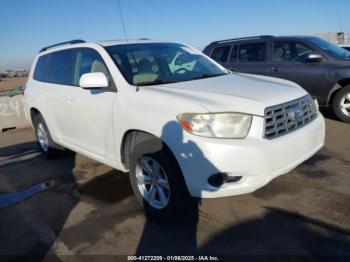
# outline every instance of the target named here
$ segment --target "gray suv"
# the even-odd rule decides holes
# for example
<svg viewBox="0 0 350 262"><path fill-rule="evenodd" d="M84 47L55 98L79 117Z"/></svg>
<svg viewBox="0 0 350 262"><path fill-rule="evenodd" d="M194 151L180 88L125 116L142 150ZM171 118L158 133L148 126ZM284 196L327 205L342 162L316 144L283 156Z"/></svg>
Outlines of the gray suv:
<svg viewBox="0 0 350 262"><path fill-rule="evenodd" d="M263 75L286 79L295 82L301 86L319 101L320 106L327 106L331 107L338 118L345 122L350 123L350 52L346 50L319 38L310 36L277 37L271 36L259 36L243 38L231 39L213 42L206 47L203 52L230 70L245 73Z"/></svg>

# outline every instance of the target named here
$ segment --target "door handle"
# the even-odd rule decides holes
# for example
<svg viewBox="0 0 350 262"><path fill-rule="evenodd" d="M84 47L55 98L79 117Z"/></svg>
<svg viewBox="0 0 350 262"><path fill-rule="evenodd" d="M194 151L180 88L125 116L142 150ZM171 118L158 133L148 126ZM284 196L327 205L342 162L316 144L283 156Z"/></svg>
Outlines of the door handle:
<svg viewBox="0 0 350 262"><path fill-rule="evenodd" d="M280 72L280 68L278 66L274 66L271 68L271 72Z"/></svg>

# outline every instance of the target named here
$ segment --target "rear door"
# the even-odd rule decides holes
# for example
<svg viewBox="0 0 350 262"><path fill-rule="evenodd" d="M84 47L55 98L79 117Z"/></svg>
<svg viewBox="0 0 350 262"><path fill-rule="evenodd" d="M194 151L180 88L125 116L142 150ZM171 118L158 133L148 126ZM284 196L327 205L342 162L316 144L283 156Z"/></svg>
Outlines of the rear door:
<svg viewBox="0 0 350 262"><path fill-rule="evenodd" d="M303 42L292 40L274 40L273 45L272 62L270 70L270 75L273 77L283 78L294 82L300 85L312 95L317 97L322 104L323 90L327 86L328 74L327 58L320 62L309 62L305 59L308 54L316 51L313 47Z"/></svg>
<svg viewBox="0 0 350 262"><path fill-rule="evenodd" d="M45 109L42 113L53 137L63 138L67 134L63 133L66 119L66 113L64 109L65 99L65 94L69 86L72 82L72 74L74 58L74 52L71 50L65 50L54 52L49 54L47 63L45 76L40 89L39 94L44 104Z"/></svg>
<svg viewBox="0 0 350 262"><path fill-rule="evenodd" d="M270 66L269 61L269 51L268 53L269 41L261 41L256 41L252 42L246 41L240 43L239 46L237 43L233 48L230 57L229 64L229 68L233 71L252 74L264 75L268 75Z"/></svg>
<svg viewBox="0 0 350 262"><path fill-rule="evenodd" d="M66 120L64 129L65 136L65 142L80 150L92 155L96 158L105 159L107 147L107 143L110 142L111 135L113 131L113 107L116 97L116 93L99 88L87 90L79 87L79 81L81 76L86 73L95 72L101 72L105 74L110 81L110 85L114 85L108 69L102 57L96 50L89 48L80 48L76 50L76 60L73 72L73 85L68 88L65 97L65 104Z"/></svg>
<svg viewBox="0 0 350 262"><path fill-rule="evenodd" d="M43 97L44 90L43 89L45 86L45 73L49 56L48 55L44 55L39 57L36 63L32 80L29 76L26 86L27 86L25 94L25 97L34 104L35 107L43 114L46 110L46 104L45 97Z"/></svg>

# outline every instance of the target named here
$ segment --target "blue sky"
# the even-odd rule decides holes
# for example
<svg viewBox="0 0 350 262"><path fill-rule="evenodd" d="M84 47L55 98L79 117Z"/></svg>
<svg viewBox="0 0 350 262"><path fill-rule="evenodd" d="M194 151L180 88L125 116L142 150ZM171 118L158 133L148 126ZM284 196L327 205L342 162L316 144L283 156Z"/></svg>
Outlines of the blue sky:
<svg viewBox="0 0 350 262"><path fill-rule="evenodd" d="M284 35L309 34L340 31L340 27L337 15L339 11L344 32L350 32L350 0L214 0L120 0L127 32L129 38L149 37L147 38L184 42L201 49L211 41L234 37L239 37L263 34ZM55 43L73 39L84 39L89 41L113 39L119 39L124 37L119 13L117 0L1 0L0 6L1 10L0 17L1 32L0 37L0 70L13 67L29 67L34 56L41 47Z"/></svg>

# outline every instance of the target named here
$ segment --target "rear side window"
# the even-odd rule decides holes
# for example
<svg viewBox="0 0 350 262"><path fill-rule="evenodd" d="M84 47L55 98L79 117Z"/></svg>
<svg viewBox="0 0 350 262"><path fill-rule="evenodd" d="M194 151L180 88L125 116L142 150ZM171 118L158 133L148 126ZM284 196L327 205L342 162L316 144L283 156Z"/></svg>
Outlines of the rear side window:
<svg viewBox="0 0 350 262"><path fill-rule="evenodd" d="M223 47L218 47L214 49L212 54L211 56L215 61L223 63L227 62L228 57L230 50L230 46L221 46Z"/></svg>
<svg viewBox="0 0 350 262"><path fill-rule="evenodd" d="M46 76L45 81L51 83L66 85L73 85L73 73L74 55L74 51L72 50L63 50L65 51L61 51L53 53L49 55L49 59L46 71Z"/></svg>
<svg viewBox="0 0 350 262"><path fill-rule="evenodd" d="M39 57L37 61L34 73L33 78L38 81L44 81L45 79L45 72L46 64L48 57L49 56L46 55Z"/></svg>
<svg viewBox="0 0 350 262"><path fill-rule="evenodd" d="M240 62L262 62L266 61L266 43L252 43L250 44L244 44L240 46L239 55L238 57Z"/></svg>

